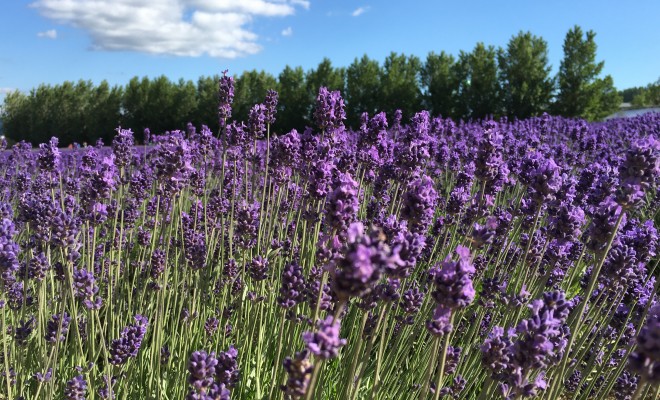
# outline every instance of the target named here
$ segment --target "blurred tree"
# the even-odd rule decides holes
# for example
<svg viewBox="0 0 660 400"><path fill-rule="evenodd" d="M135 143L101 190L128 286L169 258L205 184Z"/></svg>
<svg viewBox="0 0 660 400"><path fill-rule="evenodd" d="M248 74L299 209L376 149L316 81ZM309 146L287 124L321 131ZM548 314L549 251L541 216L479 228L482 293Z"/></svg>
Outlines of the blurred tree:
<svg viewBox="0 0 660 400"><path fill-rule="evenodd" d="M252 70L244 72L241 76L235 79L235 94L232 112L232 119L236 121L243 121L247 122L250 108L264 101L266 94L269 89L278 90L278 83L275 77L270 74L263 71Z"/></svg>
<svg viewBox="0 0 660 400"><path fill-rule="evenodd" d="M137 77L133 77L129 82L124 90L122 101L122 109L124 128L130 128L135 132L142 133L145 128L152 129L147 114L147 110L149 99L150 81L146 76L141 79Z"/></svg>
<svg viewBox="0 0 660 400"><path fill-rule="evenodd" d="M17 90L7 94L4 99L1 116L3 124L3 133L6 137L16 141L26 140L31 141L30 137L32 134L30 119L32 105L29 97Z"/></svg>
<svg viewBox="0 0 660 400"><path fill-rule="evenodd" d="M91 88L89 100L88 112L83 116L85 129L78 137L77 143L81 143L85 142L93 144L98 138L102 138L106 144L110 142L115 133L114 129L122 125L121 107L123 94L123 88L118 86L110 87L107 81L103 80L97 87ZM142 132L136 132L136 136L141 137Z"/></svg>
<svg viewBox="0 0 660 400"><path fill-rule="evenodd" d="M640 90L635 95L632 100L632 105L636 107L645 107L660 106L660 78L656 82L648 85L644 88L640 88Z"/></svg>
<svg viewBox="0 0 660 400"><path fill-rule="evenodd" d="M197 89L194 83L190 80L180 79L174 87L174 99L173 116L174 120L171 125L170 129L184 129L189 122L194 124L195 113L198 106L197 99Z"/></svg>
<svg viewBox="0 0 660 400"><path fill-rule="evenodd" d="M444 117L455 117L455 97L458 86L454 69L455 60L452 55L446 54L444 51L439 54L432 52L428 54L426 61L421 71L421 82L424 89L424 106L434 115L441 115Z"/></svg>
<svg viewBox="0 0 660 400"><path fill-rule="evenodd" d="M489 116L499 116L501 112L501 89L499 84L498 71L496 60L496 51L492 45L487 47L482 43L477 43L471 54L461 51L454 69L458 83L458 88L456 94L456 118L474 119L483 118Z"/></svg>
<svg viewBox="0 0 660 400"><path fill-rule="evenodd" d="M218 91L220 75L215 75L213 76L203 76L198 79L196 89L196 99L197 107L194 113L193 123L201 127L201 125L207 125L213 132L217 134L219 128L218 115Z"/></svg>
<svg viewBox="0 0 660 400"><path fill-rule="evenodd" d="M506 49L498 51L498 59L502 92L502 101L504 112L507 116L521 119L540 114L548 110L554 88L554 81L550 76L550 67L548 63L548 55L547 42L541 38L533 35L529 32L520 32L511 38Z"/></svg>
<svg viewBox="0 0 660 400"><path fill-rule="evenodd" d="M585 35L579 26L574 26L566 35L563 47L564 55L558 75L558 84L559 90L554 107L554 112L567 117L579 117L594 120L600 119L610 114L618 109L621 99L614 87L612 78L608 75L604 78L599 78L604 66L604 61L595 62L597 46L595 42L596 33L590 30Z"/></svg>
<svg viewBox="0 0 660 400"><path fill-rule="evenodd" d="M307 117L312 106L310 102L310 97L306 87L305 76L302 67L291 68L288 64L279 75L278 79L280 88L277 120L275 124L275 130L278 132L287 132L294 128L302 133L306 125L311 125Z"/></svg>
<svg viewBox="0 0 660 400"><path fill-rule="evenodd" d="M401 109L403 113L404 122L415 113L421 110L422 104L422 98L420 77L421 73L421 62L419 58L415 56L407 56L393 52L384 61L380 76L381 88L381 96L378 102L381 110L386 112L388 116L392 117L397 109Z"/></svg>
<svg viewBox="0 0 660 400"><path fill-rule="evenodd" d="M379 103L381 87L380 82L381 69L378 61L370 59L365 53L360 59L356 58L346 70L346 91L345 98L347 105L347 125L357 129L360 123L360 117L363 112L367 112L372 116L379 111Z"/></svg>

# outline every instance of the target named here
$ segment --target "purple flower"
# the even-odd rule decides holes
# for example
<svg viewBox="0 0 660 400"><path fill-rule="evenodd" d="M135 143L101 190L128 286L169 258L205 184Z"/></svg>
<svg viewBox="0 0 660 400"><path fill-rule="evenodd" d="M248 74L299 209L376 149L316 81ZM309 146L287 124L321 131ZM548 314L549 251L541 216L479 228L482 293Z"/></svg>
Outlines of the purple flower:
<svg viewBox="0 0 660 400"><path fill-rule="evenodd" d="M46 143L39 144L40 150L38 156L38 160L39 168L44 171L49 172L57 172L59 168L61 161L61 154L58 148L59 139L55 137L52 137L47 145Z"/></svg>
<svg viewBox="0 0 660 400"><path fill-rule="evenodd" d="M348 239L347 247L342 257L331 266L331 271L333 278L333 288L339 298L346 299L350 297L358 297L369 293L381 277L383 272L395 261L390 249L384 241L380 233L376 229L366 233L361 222L351 223L347 233Z"/></svg>
<svg viewBox="0 0 660 400"><path fill-rule="evenodd" d="M329 316L324 320L319 322L317 332L303 332L303 340L306 344L306 349L316 356L324 360L333 358L337 356L340 348L346 344L346 339L342 339L339 337L340 329L340 323L337 319L335 322L333 316Z"/></svg>
<svg viewBox="0 0 660 400"><path fill-rule="evenodd" d="M651 136L634 141L631 146L627 151L624 159L619 166L619 180L620 184L617 191L617 202L626 208L636 207L642 203L644 199L645 193L653 184L657 182L660 175L660 141Z"/></svg>
<svg viewBox="0 0 660 400"><path fill-rule="evenodd" d="M218 100L218 114L220 125L220 127L224 127L227 119L231 117L231 113L232 109L231 105L234 97L234 81L233 77L227 75L228 70L225 70L219 81Z"/></svg>
<svg viewBox="0 0 660 400"><path fill-rule="evenodd" d="M51 343L55 343L60 342L65 340L69 327L71 321L71 317L65 311L62 315L57 314L53 315L47 323L45 335L44 337L47 342ZM59 338L58 335L58 330L59 332Z"/></svg>
<svg viewBox="0 0 660 400"><path fill-rule="evenodd" d="M295 399L305 396L314 367L309 359L309 350L304 350L300 352L296 352L294 358L286 357L283 362L284 368L288 375L286 384L280 387L285 393Z"/></svg>
<svg viewBox="0 0 660 400"><path fill-rule="evenodd" d="M13 237L17 232L15 225L11 219L4 218L0 223L0 276L4 276L7 274L13 274L19 270L18 254L20 250L19 246L14 242Z"/></svg>
<svg viewBox="0 0 660 400"><path fill-rule="evenodd" d="M268 124L275 124L275 117L277 112L278 98L278 93L273 90L268 90L264 104L266 109L265 114L265 122Z"/></svg>
<svg viewBox="0 0 660 400"><path fill-rule="evenodd" d="M490 370L493 375L497 377L505 371L511 368L512 358L511 347L516 336L515 330L511 328L506 332L501 326L494 326L488 337L480 347L481 353L481 361L483 366Z"/></svg>
<svg viewBox="0 0 660 400"><path fill-rule="evenodd" d="M218 363L215 368L216 381L221 384L226 386L228 388L234 388L240 379L240 372L237 361L238 353L237 349L232 344L227 351L218 353L217 359Z"/></svg>
<svg viewBox="0 0 660 400"><path fill-rule="evenodd" d="M45 383L50 382L52 378L53 370L52 368L48 368L48 369L45 374L43 374L39 372L35 373L34 377L37 381L41 383Z"/></svg>
<svg viewBox="0 0 660 400"><path fill-rule="evenodd" d="M448 308L453 309L465 307L471 303L475 296L475 292L470 275L474 273L475 269L471 262L469 248L462 246L458 246L455 251L458 256L458 261L451 261L450 255L442 262L433 267L429 272L429 276L434 288L431 294L434 299L438 304Z"/></svg>
<svg viewBox="0 0 660 400"><path fill-rule="evenodd" d="M256 256L251 262L249 266L248 272L251 278L255 281L260 281L264 280L268 278L269 266L268 260L260 256Z"/></svg>
<svg viewBox="0 0 660 400"><path fill-rule="evenodd" d="M358 183L353 179L349 173L341 173L333 190L328 196L326 203L326 217L325 221L330 232L334 232L338 234L343 234L348 227L350 223L356 219L359 207L358 192Z"/></svg>
<svg viewBox="0 0 660 400"><path fill-rule="evenodd" d="M189 384L198 392L203 392L213 384L218 362L214 352L208 354L204 351L196 351L191 354L188 365L189 376L188 379Z"/></svg>
<svg viewBox="0 0 660 400"><path fill-rule="evenodd" d="M423 304L424 297L424 293L421 291L416 283L414 283L411 289L406 290L401 297L400 302L400 306L402 310L405 314L416 314L420 309Z"/></svg>
<svg viewBox="0 0 660 400"><path fill-rule="evenodd" d="M282 271L280 294L277 301L280 306L284 308L291 308L305 300L305 286L306 288L302 267L297 262L293 261L285 266Z"/></svg>
<svg viewBox="0 0 660 400"><path fill-rule="evenodd" d="M214 335L217 330L219 326L219 322L220 322L217 318L213 317L208 317L204 325L204 329L206 333L209 337Z"/></svg>
<svg viewBox="0 0 660 400"><path fill-rule="evenodd" d="M267 108L262 104L257 104L250 109L248 119L248 130L250 134L253 139L260 139L264 138L264 134L266 131L266 118Z"/></svg>
<svg viewBox="0 0 660 400"><path fill-rule="evenodd" d="M561 187L562 183L561 173L559 166L551 159L546 159L541 161L536 169L531 173L530 180L530 187L534 190L533 195L536 202L541 203L548 200L553 200L555 195Z"/></svg>
<svg viewBox="0 0 660 400"><path fill-rule="evenodd" d="M587 246L590 250L598 253L604 250L609 240L614 233L614 229L618 218L623 211L621 207L620 207L610 199L608 199L601 203L592 217L591 223L587 232L589 239ZM622 225L625 225L626 221L625 214L622 221Z"/></svg>
<svg viewBox="0 0 660 400"><path fill-rule="evenodd" d="M431 320L427 320L426 327L432 335L437 336L442 336L451 332L453 328L451 321L451 316L452 310L449 308L441 304L438 304L435 309Z"/></svg>
<svg viewBox="0 0 660 400"><path fill-rule="evenodd" d="M113 140L112 145L113 152L115 157L115 164L119 167L124 167L128 165L131 161L133 155L133 151L134 141L133 133L130 129L126 130L119 128L116 130L117 134Z"/></svg>
<svg viewBox="0 0 660 400"><path fill-rule="evenodd" d="M316 105L314 113L314 119L319 129L325 132L343 127L343 121L347 118L344 109L344 102L339 91L334 91L330 92L326 87L320 87L316 101Z"/></svg>
<svg viewBox="0 0 660 400"><path fill-rule="evenodd" d="M660 305L656 305L649 310L649 314L646 322L639 332L637 339L637 345L634 351L630 354L629 359L628 366L631 371L639 375L643 381L654 385L660 383Z"/></svg>
<svg viewBox="0 0 660 400"><path fill-rule="evenodd" d="M425 175L410 184L408 190L403 196L403 203L401 211L401 218L408 220L411 231L419 233L424 233L430 225L434 214L437 201L437 193L434 187L433 179Z"/></svg>
<svg viewBox="0 0 660 400"><path fill-rule="evenodd" d="M129 357L136 358L147 330L148 324L147 318L141 315L136 315L134 318L137 323L126 326L122 331L120 339L116 339L112 341L109 347L109 362L114 365L120 365L125 364Z"/></svg>
<svg viewBox="0 0 660 400"><path fill-rule="evenodd" d="M14 330L14 338L16 342L19 346L25 346L27 343L31 334L36 326L36 320L34 316L31 316L25 320L21 320Z"/></svg>
<svg viewBox="0 0 660 400"><path fill-rule="evenodd" d="M79 375L66 382L66 385L64 391L64 395L66 400L85 400L87 393L87 383L82 375Z"/></svg>
<svg viewBox="0 0 660 400"><path fill-rule="evenodd" d="M76 297L83 299L83 303L87 309L100 309L102 302L101 297L96 295L99 290L93 273L82 268L74 270L73 277L74 293Z"/></svg>

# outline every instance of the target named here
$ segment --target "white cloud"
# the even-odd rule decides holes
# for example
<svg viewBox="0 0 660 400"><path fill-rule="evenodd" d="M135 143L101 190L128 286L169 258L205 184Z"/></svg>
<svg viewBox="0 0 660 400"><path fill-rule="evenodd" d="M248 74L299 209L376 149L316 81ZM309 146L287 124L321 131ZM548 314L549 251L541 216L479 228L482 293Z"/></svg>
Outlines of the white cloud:
<svg viewBox="0 0 660 400"><path fill-rule="evenodd" d="M43 32L38 32L37 35L39 37L52 39L56 39L57 37L57 32L55 29L51 29Z"/></svg>
<svg viewBox="0 0 660 400"><path fill-rule="evenodd" d="M351 15L354 17L357 17L367 12L370 8L369 6L363 6L365 7L360 7L354 10Z"/></svg>
<svg viewBox="0 0 660 400"><path fill-rule="evenodd" d="M15 91L17 89L5 87L0 87L0 94L2 95L11 93Z"/></svg>
<svg viewBox="0 0 660 400"><path fill-rule="evenodd" d="M195 56L208 55L214 57L233 58L259 52L258 36L249 27L254 17L282 17L295 14L297 8L309 9L309 1L301 0L152 0L147 2L140 0L37 0L31 5L47 18L82 29L90 35L94 49L116 51L132 51L175 56Z"/></svg>
<svg viewBox="0 0 660 400"><path fill-rule="evenodd" d="M292 36L293 32L292 27L287 27L286 29L282 30L281 34L283 35L281 36Z"/></svg>

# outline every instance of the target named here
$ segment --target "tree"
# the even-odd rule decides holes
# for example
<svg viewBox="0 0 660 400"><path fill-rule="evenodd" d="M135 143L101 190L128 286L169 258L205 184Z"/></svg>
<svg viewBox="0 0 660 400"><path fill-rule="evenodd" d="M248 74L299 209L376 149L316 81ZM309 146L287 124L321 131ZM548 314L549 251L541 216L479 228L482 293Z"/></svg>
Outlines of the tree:
<svg viewBox="0 0 660 400"><path fill-rule="evenodd" d="M304 70L300 67L292 68L287 65L278 77L279 85L280 89L279 94L279 102L277 120L275 124L278 132L287 132L294 128L302 132L306 124L311 125L307 117L312 106L306 87Z"/></svg>
<svg viewBox="0 0 660 400"><path fill-rule="evenodd" d="M422 96L420 84L421 62L419 58L415 56L408 56L392 52L384 61L380 76L381 86L381 90L380 109L386 112L389 116L393 116L397 108L402 110L404 119L407 119L422 108Z"/></svg>
<svg viewBox="0 0 660 400"><path fill-rule="evenodd" d="M456 117L476 119L499 115L501 110L500 91L496 58L496 52L493 46L486 47L483 43L478 43L471 53L460 52L458 60L454 68L458 83L456 107Z"/></svg>
<svg viewBox="0 0 660 400"><path fill-rule="evenodd" d="M647 107L656 106L660 105L660 78L656 82L648 85L644 88L639 88L639 90L632 99L632 105L639 108Z"/></svg>
<svg viewBox="0 0 660 400"><path fill-rule="evenodd" d="M360 60L356 58L347 69L346 74L346 92L345 97L347 104L347 125L356 128L359 126L361 114L367 111L371 116L378 112L381 85L380 84L380 77L381 73L378 61L370 59L365 53Z"/></svg>
<svg viewBox="0 0 660 400"><path fill-rule="evenodd" d="M278 90L277 81L274 76L263 71L252 70L244 72L241 76L235 79L235 95L232 110L232 119L236 121L247 121L250 109L255 105L263 102L268 90Z"/></svg>
<svg viewBox="0 0 660 400"><path fill-rule="evenodd" d="M31 104L28 96L16 90L7 94L4 99L1 116L3 125L3 134L7 137L15 141L30 140L29 135L31 134L30 129L29 119Z"/></svg>
<svg viewBox="0 0 660 400"><path fill-rule="evenodd" d="M180 79L174 87L174 91L173 124L170 129L175 129L180 126L182 128L188 124L194 122L195 112L198 106L197 101L197 92L195 84L189 80Z"/></svg>
<svg viewBox="0 0 660 400"><path fill-rule="evenodd" d="M84 121L85 130L77 136L80 143L85 142L92 144L99 138L103 139L105 143L109 143L115 134L114 129L122 124L121 117L121 106L123 94L123 88L116 86L110 87L107 81L103 80L96 88L92 88L90 94L88 111L84 117ZM135 132L136 137L142 138L142 132Z"/></svg>
<svg viewBox="0 0 660 400"><path fill-rule="evenodd" d="M217 133L219 128L218 113L218 94L220 75L215 75L213 76L203 76L198 79L196 87L196 102L197 106L192 121L197 125L206 125L215 133Z"/></svg>
<svg viewBox="0 0 660 400"><path fill-rule="evenodd" d="M502 92L502 101L505 113L510 117L516 117L521 119L540 114L548 109L551 100L554 87L554 81L550 76L550 67L548 63L548 53L547 42L541 38L533 35L529 32L520 32L511 38L506 49L498 51L498 59Z"/></svg>
<svg viewBox="0 0 660 400"><path fill-rule="evenodd" d="M437 115L441 114L445 117L455 117L455 96L458 85L455 74L454 66L455 60L453 56L446 54L444 51L439 54L432 52L428 54L426 61L421 71L421 82L424 89L424 105L433 115Z"/></svg>
<svg viewBox="0 0 660 400"><path fill-rule="evenodd" d="M564 55L558 75L559 92L556 100L554 109L555 113L570 117L579 117L594 120L603 118L616 110L621 102L620 96L614 88L612 79L609 75L604 78L599 78L604 66L604 61L596 62L596 54L597 46L595 42L595 33L590 30L585 35L579 26L574 26L566 35L563 47Z"/></svg>
<svg viewBox="0 0 660 400"><path fill-rule="evenodd" d="M122 100L122 107L124 128L130 128L135 132L142 132L146 128L150 128L147 113L147 109L149 101L149 97L150 81L146 76L141 79L137 77L133 77L126 86L124 90L124 94Z"/></svg>

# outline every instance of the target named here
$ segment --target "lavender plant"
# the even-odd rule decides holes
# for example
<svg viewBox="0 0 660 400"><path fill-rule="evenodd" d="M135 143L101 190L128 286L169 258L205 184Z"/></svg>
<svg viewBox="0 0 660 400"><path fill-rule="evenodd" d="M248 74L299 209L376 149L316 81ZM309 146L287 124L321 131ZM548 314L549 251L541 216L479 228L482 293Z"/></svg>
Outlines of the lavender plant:
<svg viewBox="0 0 660 400"><path fill-rule="evenodd" d="M658 223L660 219L660 113L596 123L545 115L524 120L456 122L421 111L405 122L400 115L364 114L356 132L344 125L346 105L339 92L320 89L313 115L314 127L280 133L275 128L279 96L272 90L250 110L248 121L232 121L233 79L224 72L218 88L220 133L190 124L184 131L148 132L147 146L135 146L132 130L119 129L112 143L79 150L59 150L57 137L33 150L24 141L0 153L0 386L0 398L51 399L442 399L654 399L660 397L660 348L658 288Z"/></svg>

